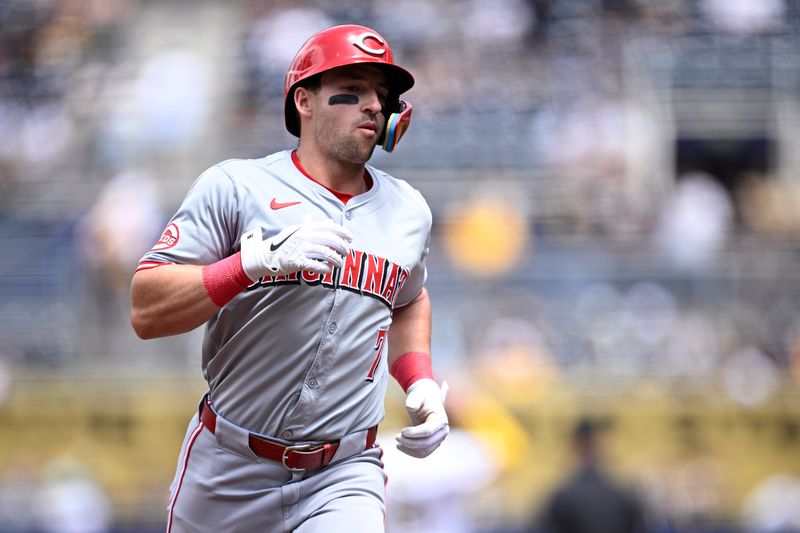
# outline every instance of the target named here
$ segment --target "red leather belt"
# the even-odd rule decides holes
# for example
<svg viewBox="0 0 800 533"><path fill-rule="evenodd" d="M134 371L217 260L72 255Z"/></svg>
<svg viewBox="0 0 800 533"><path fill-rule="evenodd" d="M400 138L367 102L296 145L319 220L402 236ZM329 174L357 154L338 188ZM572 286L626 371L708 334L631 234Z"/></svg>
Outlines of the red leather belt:
<svg viewBox="0 0 800 533"><path fill-rule="evenodd" d="M300 444L287 446L267 440L251 433L249 437L249 446L256 455L281 463L289 471L300 471L320 468L329 464L339 446L338 441L315 444ZM200 412L200 420L211 433L215 433L216 427L216 414L204 400ZM377 434L377 425L368 430L365 442L365 449L371 448L375 442Z"/></svg>

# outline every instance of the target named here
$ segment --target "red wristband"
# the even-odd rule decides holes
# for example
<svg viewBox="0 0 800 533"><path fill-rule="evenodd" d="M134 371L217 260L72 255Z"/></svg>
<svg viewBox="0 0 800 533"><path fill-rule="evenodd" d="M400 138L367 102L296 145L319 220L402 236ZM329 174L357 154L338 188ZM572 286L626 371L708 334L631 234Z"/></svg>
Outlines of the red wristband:
<svg viewBox="0 0 800 533"><path fill-rule="evenodd" d="M205 289L211 299L217 306L222 307L243 290L253 283L244 272L241 262L241 251L215 263L202 268L202 278Z"/></svg>
<svg viewBox="0 0 800 533"><path fill-rule="evenodd" d="M430 354L420 352L408 352L397 358L391 366L390 373L400 385L405 393L412 384L420 379L427 378L433 379L432 363Z"/></svg>

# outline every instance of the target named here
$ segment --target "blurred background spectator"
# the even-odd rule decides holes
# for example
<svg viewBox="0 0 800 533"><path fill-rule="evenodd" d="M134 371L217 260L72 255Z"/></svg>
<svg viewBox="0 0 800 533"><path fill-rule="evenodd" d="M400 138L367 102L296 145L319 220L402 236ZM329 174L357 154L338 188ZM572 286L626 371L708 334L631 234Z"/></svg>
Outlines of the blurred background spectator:
<svg viewBox="0 0 800 533"><path fill-rule="evenodd" d="M45 527L32 505L50 463L67 455L92 480L98 531L162 531L167 490L186 417L203 392L197 332L169 339L140 342L128 327L128 283L138 258L155 241L191 182L209 165L231 157L256 157L296 144L283 125L282 82L291 54L304 39L322 27L349 21L374 26L390 41L398 59L418 81L407 97L416 106L412 128L394 155L376 151L374 165L408 181L427 197L435 220L428 279L433 305L436 374L450 379L454 429L471 460L454 465L443 456L430 465L443 483L437 494L455 514L447 527L484 533L525 531L532 505L543 505L551 489L573 466L561 439L582 412L615 420L606 446L616 472L632 481L652 512L649 532L753 533L797 530L795 488L800 456L800 185L800 3L794 0L409 0L405 2L353 0L195 0L0 0L0 518L0 532L34 532ZM421 500L403 488L402 469L387 486L391 498L403 498L399 520L425 516ZM400 426L405 412L390 410L385 427Z"/></svg>
<svg viewBox="0 0 800 533"><path fill-rule="evenodd" d="M39 528L45 533L108 533L111 523L110 510L106 495L83 465L67 457L63 457L54 460L47 464L42 475L41 485L37 488L33 504Z"/></svg>
<svg viewBox="0 0 800 533"><path fill-rule="evenodd" d="M576 464L573 471L557 486L536 517L533 531L544 533L642 533L646 531L645 519L646 513L643 505L634 491L621 483L608 471L600 434L604 429L600 423L583 417L576 424L567 442L574 454Z"/></svg>
<svg viewBox="0 0 800 533"><path fill-rule="evenodd" d="M773 474L761 481L747 496L745 501L744 512L745 523L749 530L764 533L795 533L800 531L800 480L796 473L786 471Z"/></svg>

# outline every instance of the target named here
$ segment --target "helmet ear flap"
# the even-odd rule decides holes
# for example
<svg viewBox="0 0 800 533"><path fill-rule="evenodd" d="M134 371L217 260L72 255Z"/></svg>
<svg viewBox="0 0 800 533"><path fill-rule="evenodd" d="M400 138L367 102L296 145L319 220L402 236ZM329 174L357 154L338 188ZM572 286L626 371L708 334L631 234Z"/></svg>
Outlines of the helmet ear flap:
<svg viewBox="0 0 800 533"><path fill-rule="evenodd" d="M380 140L382 148L387 152L391 153L410 125L411 116L413 111L413 106L408 102L399 99L395 112L390 113L387 119L386 126L381 140Z"/></svg>

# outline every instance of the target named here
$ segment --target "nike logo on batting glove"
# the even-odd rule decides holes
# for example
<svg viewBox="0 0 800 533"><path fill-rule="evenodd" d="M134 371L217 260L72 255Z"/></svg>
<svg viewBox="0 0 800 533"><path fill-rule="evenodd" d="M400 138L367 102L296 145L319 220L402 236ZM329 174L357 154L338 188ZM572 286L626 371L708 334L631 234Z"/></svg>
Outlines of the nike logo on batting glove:
<svg viewBox="0 0 800 533"><path fill-rule="evenodd" d="M297 228L296 230L292 232L279 242L277 243L271 243L270 246L270 252L274 252L280 248L292 235L297 232L300 228Z"/></svg>

